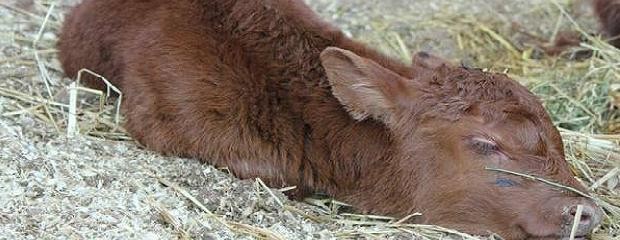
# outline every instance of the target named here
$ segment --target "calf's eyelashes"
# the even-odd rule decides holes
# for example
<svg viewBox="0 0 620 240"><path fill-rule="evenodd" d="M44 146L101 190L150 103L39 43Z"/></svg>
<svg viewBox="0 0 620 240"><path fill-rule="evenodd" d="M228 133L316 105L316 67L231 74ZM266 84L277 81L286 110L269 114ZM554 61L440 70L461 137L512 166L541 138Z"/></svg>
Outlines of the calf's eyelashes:
<svg viewBox="0 0 620 240"><path fill-rule="evenodd" d="M489 139L489 138L474 136L469 139L469 146L475 151L480 154L485 155L489 155L499 153L499 148L498 144L494 141Z"/></svg>

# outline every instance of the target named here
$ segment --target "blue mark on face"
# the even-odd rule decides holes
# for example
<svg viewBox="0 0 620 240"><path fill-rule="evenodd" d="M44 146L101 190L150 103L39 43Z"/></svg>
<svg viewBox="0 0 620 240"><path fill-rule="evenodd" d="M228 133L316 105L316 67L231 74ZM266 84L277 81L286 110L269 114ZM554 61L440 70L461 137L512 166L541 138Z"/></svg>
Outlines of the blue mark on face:
<svg viewBox="0 0 620 240"><path fill-rule="evenodd" d="M509 179L503 178L497 178L495 184L500 187L512 187L517 185L518 184Z"/></svg>

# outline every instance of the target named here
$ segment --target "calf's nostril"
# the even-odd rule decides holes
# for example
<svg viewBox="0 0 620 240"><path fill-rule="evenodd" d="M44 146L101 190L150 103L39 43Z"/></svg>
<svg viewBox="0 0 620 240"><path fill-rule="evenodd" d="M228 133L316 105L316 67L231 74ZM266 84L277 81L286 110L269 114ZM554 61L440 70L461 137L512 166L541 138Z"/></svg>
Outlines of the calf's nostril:
<svg viewBox="0 0 620 240"><path fill-rule="evenodd" d="M582 225L589 225L590 223L591 216L590 215L585 213L586 212L582 212L581 216L580 217L579 224ZM575 217L575 215L572 216Z"/></svg>

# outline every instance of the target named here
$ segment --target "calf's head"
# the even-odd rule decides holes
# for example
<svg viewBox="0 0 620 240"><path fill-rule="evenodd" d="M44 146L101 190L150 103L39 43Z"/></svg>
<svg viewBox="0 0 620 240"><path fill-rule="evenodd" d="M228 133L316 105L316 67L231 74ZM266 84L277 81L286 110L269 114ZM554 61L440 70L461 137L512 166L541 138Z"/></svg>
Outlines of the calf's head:
<svg viewBox="0 0 620 240"><path fill-rule="evenodd" d="M386 187L400 193L390 193L386 198L397 196L397 200L387 199L391 204L373 209L379 212L397 215L420 212L424 215L418 221L446 226L476 234L497 233L507 239L543 238L555 239L568 237L577 207L582 204L583 209L577 232L578 238L587 235L600 221L602 212L591 200L550 186L539 181L525 179L505 172L488 170L493 168L534 175L582 190L582 186L575 180L564 157L561 137L540 102L527 89L505 75L489 73L478 70L450 66L437 57L420 52L414 58L412 79L408 79L370 60L343 49L328 48L321 53L321 60L331 86L332 92L352 117L360 121L369 118L382 122L390 132L393 140L393 155L385 163L385 168L373 170L386 172L380 176L390 179L391 186L377 184L376 192L385 192Z"/></svg>

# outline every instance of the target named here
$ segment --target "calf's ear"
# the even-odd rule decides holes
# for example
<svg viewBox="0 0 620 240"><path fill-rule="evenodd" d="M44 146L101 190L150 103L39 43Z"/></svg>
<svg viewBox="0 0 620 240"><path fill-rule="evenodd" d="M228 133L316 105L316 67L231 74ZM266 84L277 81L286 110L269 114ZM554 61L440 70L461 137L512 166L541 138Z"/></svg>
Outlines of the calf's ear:
<svg viewBox="0 0 620 240"><path fill-rule="evenodd" d="M407 80L396 73L383 67L372 60L361 57L350 51L334 47L329 47L322 52L320 57L322 65L326 72L331 88L333 94L355 120L363 120L370 117L387 123L400 102L413 95L413 91L408 88Z"/></svg>
<svg viewBox="0 0 620 240"><path fill-rule="evenodd" d="M413 55L412 63L414 70L434 70L439 68L445 65L446 66L450 66L450 63L442 58L439 57L435 55L422 51L418 52Z"/></svg>

